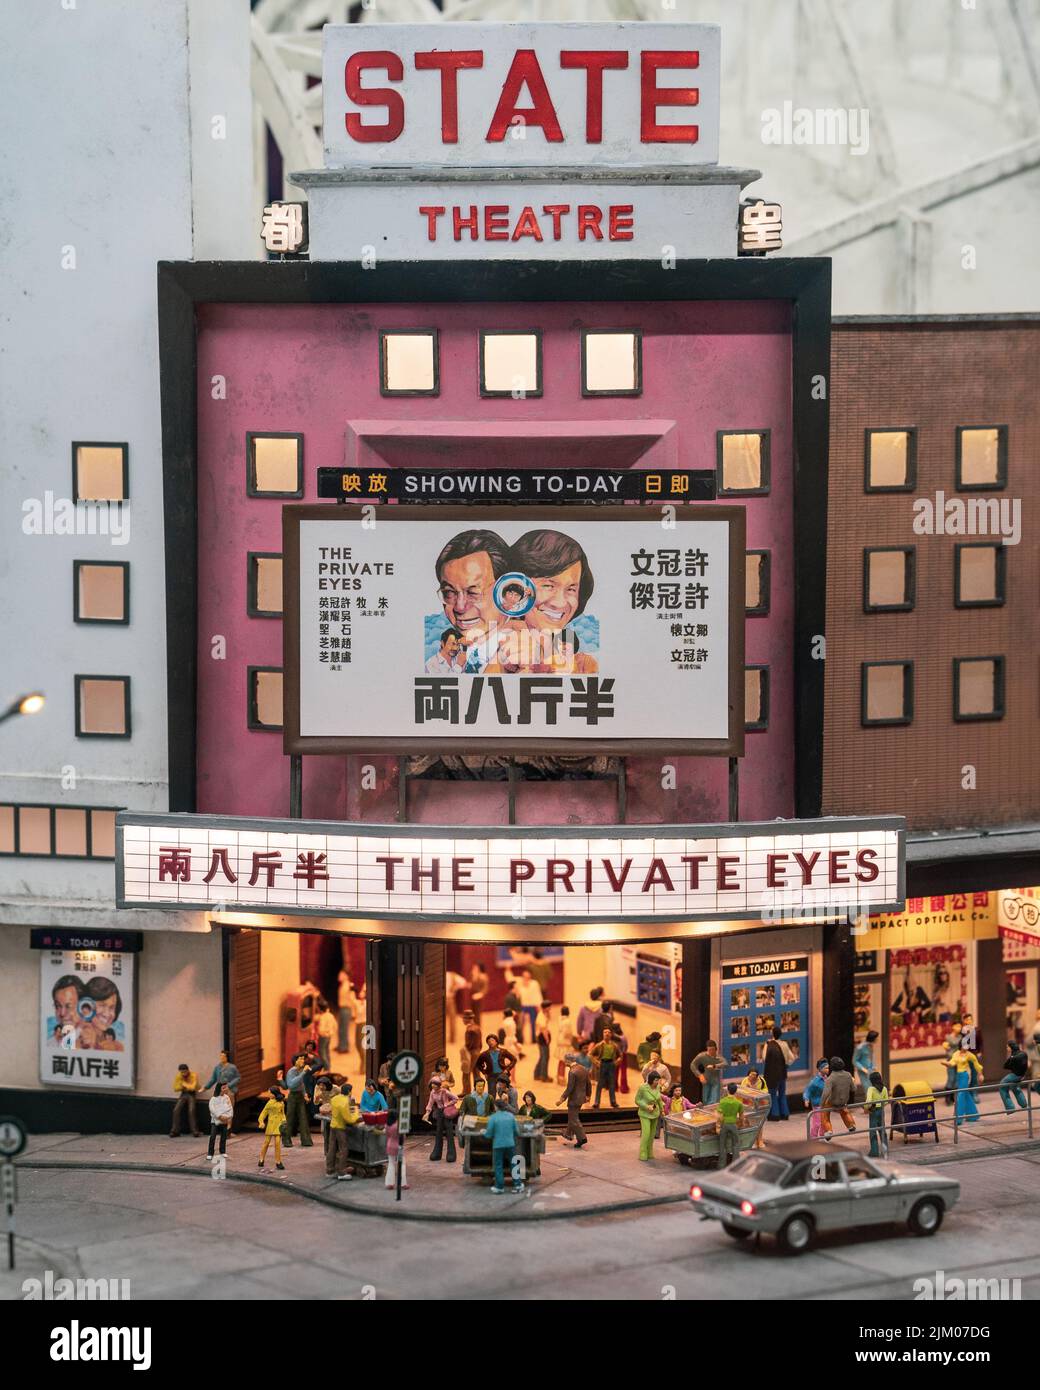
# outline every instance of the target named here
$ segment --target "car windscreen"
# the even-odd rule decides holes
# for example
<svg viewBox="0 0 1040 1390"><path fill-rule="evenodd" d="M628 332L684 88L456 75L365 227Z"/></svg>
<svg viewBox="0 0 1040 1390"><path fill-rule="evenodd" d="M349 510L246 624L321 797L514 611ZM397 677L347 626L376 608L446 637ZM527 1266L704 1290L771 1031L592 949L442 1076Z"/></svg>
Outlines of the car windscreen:
<svg viewBox="0 0 1040 1390"><path fill-rule="evenodd" d="M762 1183L775 1184L781 1181L789 1166L786 1162L775 1156L761 1153L748 1153L731 1165L729 1172L742 1178Z"/></svg>

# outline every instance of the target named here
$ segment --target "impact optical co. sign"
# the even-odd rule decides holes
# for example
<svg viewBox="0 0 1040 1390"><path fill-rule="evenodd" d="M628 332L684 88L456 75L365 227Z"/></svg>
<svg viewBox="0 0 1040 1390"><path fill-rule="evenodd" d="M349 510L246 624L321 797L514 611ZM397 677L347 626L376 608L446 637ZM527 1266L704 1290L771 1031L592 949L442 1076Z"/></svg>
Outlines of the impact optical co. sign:
<svg viewBox="0 0 1040 1390"><path fill-rule="evenodd" d="M899 910L904 900L905 823L900 818L832 819L707 826L452 829L200 816L120 814L117 818L117 903L120 908L204 909L317 916L503 922L718 920Z"/></svg>

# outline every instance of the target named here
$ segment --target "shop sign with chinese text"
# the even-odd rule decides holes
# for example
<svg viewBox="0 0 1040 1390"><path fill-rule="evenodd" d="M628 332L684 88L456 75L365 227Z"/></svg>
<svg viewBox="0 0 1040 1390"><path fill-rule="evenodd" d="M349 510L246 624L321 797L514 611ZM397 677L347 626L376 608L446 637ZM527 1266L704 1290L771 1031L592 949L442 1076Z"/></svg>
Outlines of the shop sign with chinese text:
<svg viewBox="0 0 1040 1390"><path fill-rule="evenodd" d="M291 506L283 509L285 748L290 753L449 751L508 753L534 751L739 755L743 751L744 513L736 506L510 508L473 506L464 508Z"/></svg>
<svg viewBox="0 0 1040 1390"><path fill-rule="evenodd" d="M117 906L349 917L501 922L720 921L805 914L843 915L902 905L905 829L900 818L831 819L724 826L441 829L184 815L140 815L126 811L117 817Z"/></svg>

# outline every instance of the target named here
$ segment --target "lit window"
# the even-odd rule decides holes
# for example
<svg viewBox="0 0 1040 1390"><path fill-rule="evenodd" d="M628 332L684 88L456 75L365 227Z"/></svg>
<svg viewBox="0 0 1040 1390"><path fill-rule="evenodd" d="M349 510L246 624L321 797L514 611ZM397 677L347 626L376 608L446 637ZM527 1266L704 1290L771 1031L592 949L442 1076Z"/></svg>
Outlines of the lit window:
<svg viewBox="0 0 1040 1390"><path fill-rule="evenodd" d="M283 723L283 677L281 668L261 667L248 667L248 727L252 729L280 729Z"/></svg>
<svg viewBox="0 0 1040 1390"><path fill-rule="evenodd" d="M861 721L864 726L910 724L913 712L913 668L910 662L864 662L861 667Z"/></svg>
<svg viewBox="0 0 1040 1390"><path fill-rule="evenodd" d="M865 474L865 491L870 492L907 491L914 487L916 474L916 431L912 429L868 429L866 433Z"/></svg>
<svg viewBox="0 0 1040 1390"><path fill-rule="evenodd" d="M520 333L501 331L485 331L480 333L480 395L486 397L540 397L542 393L541 368L541 333Z"/></svg>
<svg viewBox="0 0 1040 1390"><path fill-rule="evenodd" d="M128 497L128 444L122 443L75 442L72 446L73 498L74 502L111 501L125 501Z"/></svg>
<svg viewBox="0 0 1040 1390"><path fill-rule="evenodd" d="M27 856L50 856L52 852L52 831L51 810L50 806L19 806L18 811L18 853Z"/></svg>
<svg viewBox="0 0 1040 1390"><path fill-rule="evenodd" d="M15 807L11 805L0 805L0 854L15 854Z"/></svg>
<svg viewBox="0 0 1040 1390"><path fill-rule="evenodd" d="M982 658L954 658L953 663L953 706L954 718L959 721L973 721L1003 718L1004 712L1004 657L997 656Z"/></svg>
<svg viewBox="0 0 1040 1390"><path fill-rule="evenodd" d="M439 395L439 374L438 335L436 330L413 330L405 332L380 332L380 358L381 390L383 395Z"/></svg>
<svg viewBox="0 0 1040 1390"><path fill-rule="evenodd" d="M113 859L115 855L115 823L116 811L93 809L90 812L91 852L92 857Z"/></svg>
<svg viewBox="0 0 1040 1390"><path fill-rule="evenodd" d="M864 549L864 612L912 610L914 604L915 552L913 547L881 547Z"/></svg>
<svg viewBox="0 0 1040 1390"><path fill-rule="evenodd" d="M303 493L303 436L299 434L275 434L247 433L247 494L252 497L301 497Z"/></svg>
<svg viewBox="0 0 1040 1390"><path fill-rule="evenodd" d="M130 678L126 676L75 675L76 723L75 732L77 737L100 737L129 738L131 733L130 720Z"/></svg>
<svg viewBox="0 0 1040 1390"><path fill-rule="evenodd" d="M127 624L129 620L129 562L110 562L100 563L74 560L74 621L78 623L104 623Z"/></svg>
<svg viewBox="0 0 1040 1390"><path fill-rule="evenodd" d="M55 809L54 828L54 853L60 856L87 857L87 812L81 808L67 808L59 807Z"/></svg>
<svg viewBox="0 0 1040 1390"><path fill-rule="evenodd" d="M745 611L748 616L761 616L769 613L770 605L770 552L765 550L746 551L745 572L746 587L745 602Z"/></svg>
<svg viewBox="0 0 1040 1390"><path fill-rule="evenodd" d="M768 725L769 709L769 668L762 666L745 667L745 729L750 731L766 729Z"/></svg>
<svg viewBox="0 0 1040 1390"><path fill-rule="evenodd" d="M954 553L955 603L957 607L998 606L1005 602L1006 590L1006 550L1004 546L984 543L966 543L956 545Z"/></svg>
<svg viewBox="0 0 1040 1390"><path fill-rule="evenodd" d="M582 392L584 396L603 395L639 395L642 389L641 366L641 335L631 332L600 330L591 330L582 332Z"/></svg>
<svg viewBox="0 0 1040 1390"><path fill-rule="evenodd" d="M1003 488L1007 481L1007 428L1001 426L984 428L962 427L957 428L957 489L962 490L973 490Z"/></svg>
<svg viewBox="0 0 1040 1390"><path fill-rule="evenodd" d="M283 563L281 554L250 552L247 557L248 562L247 579L247 611L250 617L281 617L283 610L282 585L283 581Z"/></svg>
<svg viewBox="0 0 1040 1390"><path fill-rule="evenodd" d="M769 431L730 432L720 431L717 435L717 495L752 494L766 494L769 490Z"/></svg>

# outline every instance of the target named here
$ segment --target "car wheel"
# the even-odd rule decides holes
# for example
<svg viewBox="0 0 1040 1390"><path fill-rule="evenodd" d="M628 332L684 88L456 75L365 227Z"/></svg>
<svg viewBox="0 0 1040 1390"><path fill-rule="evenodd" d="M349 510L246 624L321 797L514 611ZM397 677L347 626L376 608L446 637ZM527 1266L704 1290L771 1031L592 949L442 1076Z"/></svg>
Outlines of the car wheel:
<svg viewBox="0 0 1040 1390"><path fill-rule="evenodd" d="M724 1222L722 1224L723 1229L727 1235L736 1240L747 1240L753 1233L745 1229L740 1228Z"/></svg>
<svg viewBox="0 0 1040 1390"><path fill-rule="evenodd" d="M916 1235L923 1236L931 1235L938 1231L943 1221L944 1209L941 1200L935 1197L927 1197L918 1201L913 1208L908 1219L909 1230Z"/></svg>
<svg viewBox="0 0 1040 1390"><path fill-rule="evenodd" d="M778 1239L782 1249L789 1254L799 1254L808 1249L812 1242L814 1234L814 1226L811 1218L803 1214L798 1214L789 1218L778 1233Z"/></svg>

